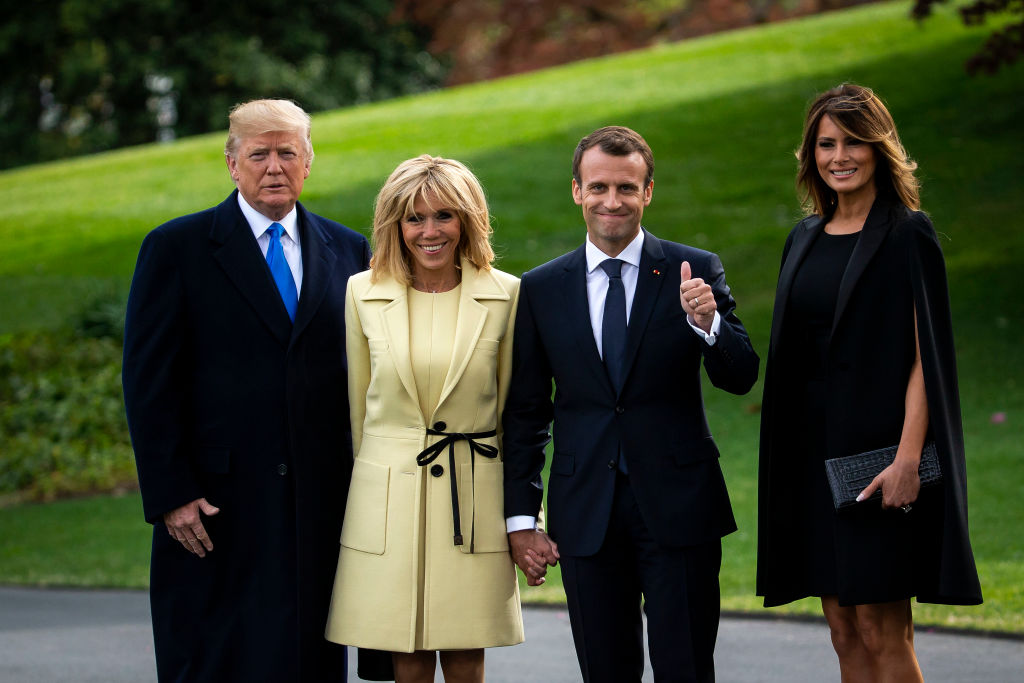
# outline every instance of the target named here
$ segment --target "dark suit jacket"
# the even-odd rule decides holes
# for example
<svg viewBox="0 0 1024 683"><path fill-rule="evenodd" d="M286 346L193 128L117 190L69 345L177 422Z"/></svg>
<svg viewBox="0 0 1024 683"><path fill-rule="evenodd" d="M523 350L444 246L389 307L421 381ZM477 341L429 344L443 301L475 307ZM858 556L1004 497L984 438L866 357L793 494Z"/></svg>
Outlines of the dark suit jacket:
<svg viewBox="0 0 1024 683"><path fill-rule="evenodd" d="M746 393L757 379L758 359L737 316L720 260L713 254L646 234L628 328L625 358L627 377L619 394L613 388L597 350L590 321L586 288L586 262L584 246L523 275L515 332L513 375L504 415L505 516L536 514L544 491L541 476L550 422L554 421L554 455L550 466L547 527L563 555L587 556L599 550L610 515L620 445L629 469L630 483L651 534L662 545L677 547L714 541L736 529L714 442L704 415L699 373L702 360L713 385L736 394ZM710 347L689 327L679 301L680 263L689 260L694 277L701 277L712 286L723 322L716 345ZM551 402L552 379L557 389Z"/></svg>
<svg viewBox="0 0 1024 683"><path fill-rule="evenodd" d="M123 382L128 420L137 462L146 520L154 524L151 589L158 672L162 680L217 681L317 681L343 677L344 649L325 642L324 633L352 461L346 392L344 296L349 275L367 268L370 251L364 236L297 206L304 274L295 322L291 324L268 268L233 192L222 204L199 213L175 219L153 230L143 242L132 284L126 319ZM221 509L219 514L204 521L216 549L203 560L190 554L166 534L161 515L201 496Z"/></svg>
<svg viewBox="0 0 1024 683"><path fill-rule="evenodd" d="M856 513L836 515L839 600L843 605L896 600L915 595L923 602L970 604L982 601L967 529L966 478L952 326L944 262L935 232L927 216L881 197L874 203L841 280L826 360L825 454L809 454L816 462L898 444L902 432L907 383L915 356L914 317L916 313L929 413L928 438L935 441L944 475L944 485L934 492L924 490L912 513L873 521ZM800 445L801 416L793 409L792 384L783 373L782 356L799 358L801 340L791 338L787 309L793 278L827 220L812 215L796 225L786 242L776 296L764 389L760 446L758 566L757 591L769 606L804 597L791 583L793 559L788 540L797 524L792 518L798 508L792 504L802 495L792 484L805 478L797 470L809 465ZM878 523L862 547L855 544L857 524Z"/></svg>

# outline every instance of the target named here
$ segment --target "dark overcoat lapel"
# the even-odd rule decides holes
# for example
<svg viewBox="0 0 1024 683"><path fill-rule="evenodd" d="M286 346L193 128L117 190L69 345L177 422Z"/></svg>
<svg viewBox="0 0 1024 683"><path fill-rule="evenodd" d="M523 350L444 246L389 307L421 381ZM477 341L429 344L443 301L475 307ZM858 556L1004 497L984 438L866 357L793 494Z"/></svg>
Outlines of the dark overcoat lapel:
<svg viewBox="0 0 1024 683"><path fill-rule="evenodd" d="M326 292L337 261L337 256L329 248L331 239L322 227L319 219L307 211L300 203L297 207L302 243L303 281L294 323L291 335L293 340L299 337L319 308Z"/></svg>
<svg viewBox="0 0 1024 683"><path fill-rule="evenodd" d="M292 334L292 325L279 293L249 225L237 204L237 190L215 208L213 223L210 229L210 238L214 245L214 257L245 299L280 343L286 347Z"/></svg>

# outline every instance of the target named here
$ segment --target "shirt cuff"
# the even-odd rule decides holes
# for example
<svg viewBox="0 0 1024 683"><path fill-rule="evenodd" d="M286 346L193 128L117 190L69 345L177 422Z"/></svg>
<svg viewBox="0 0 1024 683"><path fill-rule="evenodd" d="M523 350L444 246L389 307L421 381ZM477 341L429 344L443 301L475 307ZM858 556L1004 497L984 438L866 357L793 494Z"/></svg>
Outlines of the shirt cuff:
<svg viewBox="0 0 1024 683"><path fill-rule="evenodd" d="M536 528L536 517L527 515L519 515L506 518L506 527L507 533Z"/></svg>
<svg viewBox="0 0 1024 683"><path fill-rule="evenodd" d="M687 314L686 318L688 323L695 332L702 337L709 346L713 346L716 342L720 331L721 319L719 312L715 311L710 333L705 333L704 330L697 326L692 315Z"/></svg>

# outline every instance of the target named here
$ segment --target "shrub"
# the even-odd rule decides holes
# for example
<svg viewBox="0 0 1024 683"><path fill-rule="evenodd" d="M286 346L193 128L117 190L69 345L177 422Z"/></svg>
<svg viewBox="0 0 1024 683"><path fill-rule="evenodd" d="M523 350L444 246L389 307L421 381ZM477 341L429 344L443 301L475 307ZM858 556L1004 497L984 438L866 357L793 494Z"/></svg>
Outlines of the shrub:
<svg viewBox="0 0 1024 683"><path fill-rule="evenodd" d="M119 339L104 336L91 338L66 332L38 332L0 336L0 494L18 493L19 499L48 500L69 495L116 490L135 486L135 469L124 416L120 378L121 350Z"/></svg>

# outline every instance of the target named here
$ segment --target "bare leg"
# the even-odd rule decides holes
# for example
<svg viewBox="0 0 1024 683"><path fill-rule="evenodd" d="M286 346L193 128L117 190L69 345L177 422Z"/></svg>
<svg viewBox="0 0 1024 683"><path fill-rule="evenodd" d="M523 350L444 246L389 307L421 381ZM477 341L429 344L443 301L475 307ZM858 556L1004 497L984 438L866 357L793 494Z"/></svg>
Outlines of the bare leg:
<svg viewBox="0 0 1024 683"><path fill-rule="evenodd" d="M877 681L881 683L923 683L923 678L916 656L913 643L914 637L911 605L908 599L894 602L860 605L856 605L857 629L866 650L871 658Z"/></svg>
<svg viewBox="0 0 1024 683"><path fill-rule="evenodd" d="M856 607L841 607L836 596L825 596L821 598L823 612L829 625L834 649L839 659L841 678L842 683L874 683L875 679L870 656L859 634Z"/></svg>
<svg viewBox="0 0 1024 683"><path fill-rule="evenodd" d="M484 683L484 649L441 651L440 657L443 674L446 683Z"/></svg>
<svg viewBox="0 0 1024 683"><path fill-rule="evenodd" d="M396 683L433 683L436 664L436 653L432 651L416 651L412 653L392 653L393 663Z"/></svg>

